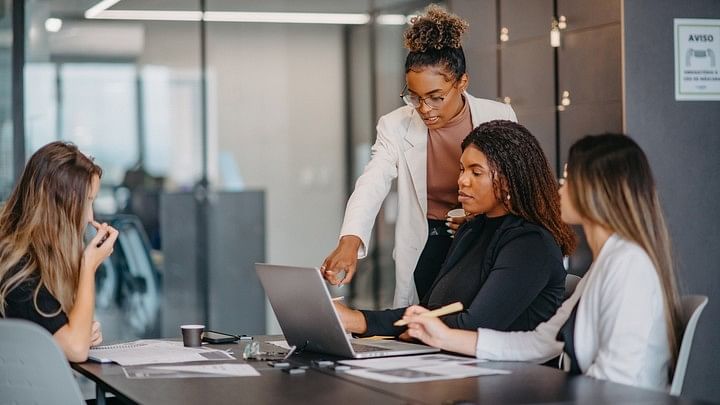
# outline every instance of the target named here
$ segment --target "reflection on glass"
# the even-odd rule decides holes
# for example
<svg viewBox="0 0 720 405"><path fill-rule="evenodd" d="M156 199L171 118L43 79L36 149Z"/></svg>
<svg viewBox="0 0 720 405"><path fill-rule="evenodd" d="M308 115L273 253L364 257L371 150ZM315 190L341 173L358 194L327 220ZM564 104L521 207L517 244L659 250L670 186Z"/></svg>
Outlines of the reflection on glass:
<svg viewBox="0 0 720 405"><path fill-rule="evenodd" d="M12 74L12 52L11 48L12 28L12 2L0 2L0 203L6 198L11 190L13 182L13 155L12 130L13 126L12 115L12 84L11 80Z"/></svg>
<svg viewBox="0 0 720 405"><path fill-rule="evenodd" d="M192 188L198 182L201 171L201 90L199 54L200 40L198 22L136 21L91 20L84 17L85 10L98 1L54 0L26 2L27 21L25 79L25 140L27 157L43 145L54 140L71 141L96 160L104 169L101 189L95 202L95 213L108 222L124 218L135 218L147 234L149 246L160 249L159 204L161 192ZM105 288L98 290L98 319L106 321L107 340L154 334L159 326L158 319L148 307L157 307L161 300L158 284L136 283L138 272L147 273L147 263L128 261L126 267L121 266L98 276ZM1 155L13 149L4 143L11 135L11 124L7 132L2 130L7 122L3 113L4 100L0 98L0 187L4 186L4 165L13 162ZM198 1L167 1L165 6L197 11ZM111 264L116 264L124 249L118 249ZM1 62L5 54L0 43L0 70L6 67ZM128 286L136 288L137 295L128 295ZM129 2L122 1L112 7L126 7ZM163 257L155 249L152 253L161 262ZM4 85L5 75L0 75L0 85ZM141 305L134 299L142 295ZM0 16L0 34L4 27Z"/></svg>
<svg viewBox="0 0 720 405"><path fill-rule="evenodd" d="M207 104L202 106L199 21L87 19L84 12L98 1L38 0L27 4L28 21L26 79L26 144L28 155L47 142L57 139L69 140L94 157L106 171L96 208L104 214L133 213L140 218L154 248L159 248L158 218L159 194L165 191L192 190L202 172L202 111L207 110L208 177L214 190L263 189L266 193L267 261L315 266L320 264L328 249L335 243L346 199L346 170L357 173L368 159L378 116L398 107L397 91L404 85L402 35L403 25L368 25L207 22L206 48L207 54ZM369 13L371 3L399 20L425 5L411 0L289 2L285 1L208 1L207 11L317 12L322 13ZM169 2L120 1L106 10L113 13L134 8L159 11L158 17L177 16L171 12L186 11L198 16L199 1L181 0ZM392 266L391 246L382 245L385 296L392 297ZM4 153L9 129L0 109L0 153ZM369 283L358 279L358 294L370 297ZM350 143L355 167L345 165L346 142ZM371 65L370 31L375 37L375 66ZM381 233L392 235L392 229L383 228ZM1 165L11 161L2 156ZM5 172L0 166L0 182Z"/></svg>
<svg viewBox="0 0 720 405"><path fill-rule="evenodd" d="M116 184L121 182L125 171L130 168L137 162L138 154L136 92L136 74L134 65L121 63L113 64L90 63L84 64L61 64L60 73L62 111L59 137L77 144L80 149L93 156L103 164L103 179L105 183Z"/></svg>

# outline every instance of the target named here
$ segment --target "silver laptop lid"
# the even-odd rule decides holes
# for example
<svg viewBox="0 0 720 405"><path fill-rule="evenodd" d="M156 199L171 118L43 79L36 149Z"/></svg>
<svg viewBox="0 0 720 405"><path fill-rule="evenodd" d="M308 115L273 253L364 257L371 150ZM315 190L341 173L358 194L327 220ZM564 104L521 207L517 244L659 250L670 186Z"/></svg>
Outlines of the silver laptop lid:
<svg viewBox="0 0 720 405"><path fill-rule="evenodd" d="M336 312L326 285L318 269L311 268L262 264L258 263L256 267L256 271L268 297L282 330L289 345L295 345L300 349L331 354L348 357L354 357L353 352L346 336L339 317Z"/></svg>

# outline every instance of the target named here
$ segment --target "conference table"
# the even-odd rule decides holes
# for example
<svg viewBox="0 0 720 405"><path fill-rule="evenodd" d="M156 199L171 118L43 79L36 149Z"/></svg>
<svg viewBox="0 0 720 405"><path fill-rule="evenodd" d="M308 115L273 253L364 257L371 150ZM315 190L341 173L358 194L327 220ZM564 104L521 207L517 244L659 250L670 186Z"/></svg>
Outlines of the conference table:
<svg viewBox="0 0 720 405"><path fill-rule="evenodd" d="M230 362L246 363L254 367L261 375L253 377L180 378L128 379L121 366L114 364L102 364L89 362L72 364L72 368L96 383L98 397L97 404L102 405L106 393L111 393L121 402L132 404L229 404L247 403L268 404L327 404L331 403L354 404L522 404L545 403L639 404L698 404L698 401L671 396L667 393L641 389L582 376L571 376L562 371L546 366L513 362L483 362L482 367L510 370L511 374L414 383L385 383L352 376L343 372L314 366L313 360L341 360L333 356L309 352L298 353L290 357L291 364L309 366L305 373L292 375L259 360L243 360L241 355L247 342L243 341L238 343L212 346L221 349L231 349L238 359ZM264 351L280 350L265 342L279 339L283 336L256 336L254 340L260 342Z"/></svg>

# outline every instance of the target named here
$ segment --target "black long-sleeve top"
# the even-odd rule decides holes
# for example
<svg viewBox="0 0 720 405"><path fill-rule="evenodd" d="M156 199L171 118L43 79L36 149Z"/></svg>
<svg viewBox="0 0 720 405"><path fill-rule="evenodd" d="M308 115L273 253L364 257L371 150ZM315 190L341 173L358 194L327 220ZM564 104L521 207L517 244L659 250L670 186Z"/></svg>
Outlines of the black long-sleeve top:
<svg viewBox="0 0 720 405"><path fill-rule="evenodd" d="M561 249L550 233L545 228L513 215L507 215L497 218L477 217L469 221L458 230L445 262L431 288L419 304L432 309L458 301L462 302L466 310L440 318L450 327L471 330L482 327L505 331L520 331L531 330L554 314L562 301L566 271L563 266ZM378 311L362 311L367 321L367 329L363 336L382 335L398 335L406 329L391 325L401 318L406 308Z"/></svg>

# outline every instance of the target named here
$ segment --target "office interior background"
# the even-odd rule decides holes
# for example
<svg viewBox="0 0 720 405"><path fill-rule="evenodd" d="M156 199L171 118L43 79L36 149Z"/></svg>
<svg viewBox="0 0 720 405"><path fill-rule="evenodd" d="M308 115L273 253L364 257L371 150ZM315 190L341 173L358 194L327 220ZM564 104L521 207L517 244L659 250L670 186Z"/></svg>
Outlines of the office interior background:
<svg viewBox="0 0 720 405"><path fill-rule="evenodd" d="M95 209L97 215L119 226L124 235L115 254L97 274L97 315L104 325L106 341L177 335L179 323L202 322L215 329L236 333L279 333L254 272L255 261L318 267L336 244L346 199L369 157L377 118L401 105L400 93L404 84L402 33L408 18L431 2L407 0L158 0L150 1L44 0L0 1L0 199L6 198L29 155L50 140L71 140L103 166L102 188ZM625 132L638 141L651 158L673 239L682 292L708 295L711 300L697 330L686 381L688 397L719 401L720 317L720 219L716 202L720 200L720 101L674 101L672 18L720 18L720 2L711 0L450 0L439 2L471 23L464 42L472 95L511 103L521 122L537 136L557 174L573 141L588 133ZM361 261L355 282L332 293L346 296L356 307L383 308L392 303L394 272L392 248L396 202L392 192L377 219L371 256ZM569 271L582 275L590 263L589 251L581 248L569 261Z"/></svg>

